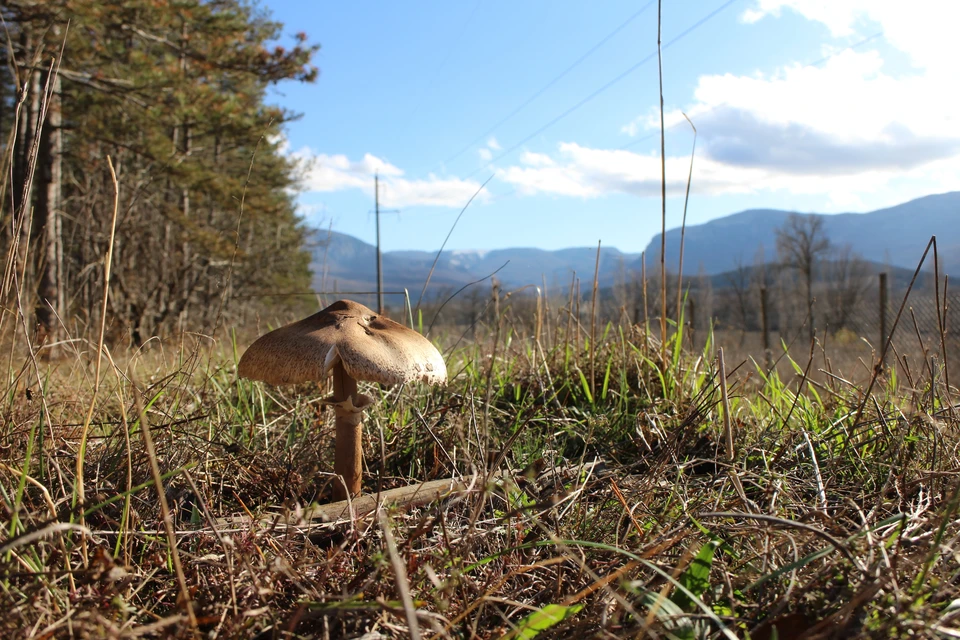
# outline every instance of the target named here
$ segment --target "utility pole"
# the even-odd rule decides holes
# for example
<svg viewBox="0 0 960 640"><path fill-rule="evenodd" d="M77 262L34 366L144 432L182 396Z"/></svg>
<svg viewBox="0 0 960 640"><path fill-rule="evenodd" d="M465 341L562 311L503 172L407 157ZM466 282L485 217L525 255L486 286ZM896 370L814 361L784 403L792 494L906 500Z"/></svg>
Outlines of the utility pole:
<svg viewBox="0 0 960 640"><path fill-rule="evenodd" d="M886 272L881 272L879 275L879 315L880 341L877 349L880 359L881 366L884 366L884 359L886 343L888 338L886 320L887 316L888 294L888 276Z"/></svg>

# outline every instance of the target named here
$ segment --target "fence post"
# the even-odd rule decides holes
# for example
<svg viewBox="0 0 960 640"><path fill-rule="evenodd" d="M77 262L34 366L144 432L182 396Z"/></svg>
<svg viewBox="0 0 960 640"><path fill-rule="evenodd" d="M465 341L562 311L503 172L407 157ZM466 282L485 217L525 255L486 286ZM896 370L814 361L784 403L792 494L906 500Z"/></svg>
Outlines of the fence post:
<svg viewBox="0 0 960 640"><path fill-rule="evenodd" d="M765 366L768 371L772 368L772 354L770 346L767 299L767 290L766 286L760 286L760 301L761 323L764 353Z"/></svg>
<svg viewBox="0 0 960 640"><path fill-rule="evenodd" d="M884 364L884 351L887 339L887 329L886 324L888 291L888 281L886 272L879 273L879 322L880 332L879 355L881 368Z"/></svg>

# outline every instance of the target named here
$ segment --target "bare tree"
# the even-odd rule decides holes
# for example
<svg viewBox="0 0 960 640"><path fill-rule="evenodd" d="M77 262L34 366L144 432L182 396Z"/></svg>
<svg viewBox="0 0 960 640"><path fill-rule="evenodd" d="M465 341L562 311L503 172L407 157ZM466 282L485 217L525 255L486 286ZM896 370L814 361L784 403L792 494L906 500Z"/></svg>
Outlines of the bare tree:
<svg viewBox="0 0 960 640"><path fill-rule="evenodd" d="M724 274L724 278L732 291L740 327L740 347L744 344L748 323L748 314L751 306L750 285L750 269L743 264L742 258L738 256L735 260L735 269Z"/></svg>
<svg viewBox="0 0 960 640"><path fill-rule="evenodd" d="M758 247L754 256L754 263L751 275L751 282L758 291L761 287L771 287L774 283L774 277L769 271L765 253L765 249L762 242Z"/></svg>
<svg viewBox="0 0 960 640"><path fill-rule="evenodd" d="M808 327L810 339L813 340L816 334L813 309L814 302L813 283L817 265L830 249L830 240L825 236L823 217L812 215L791 214L782 227L776 230L776 242L777 250L782 266L794 270L800 274L805 289Z"/></svg>
<svg viewBox="0 0 960 640"><path fill-rule="evenodd" d="M37 266L37 298L35 312L40 341L48 343L47 356L54 355L56 342L59 337L59 324L65 316L65 293L62 282L63 266L62 226L61 213L62 208L63 140L61 113L61 78L55 74L50 80L52 88L48 98L46 123L40 136L39 183L33 222L42 249L36 254Z"/></svg>
<svg viewBox="0 0 960 640"><path fill-rule="evenodd" d="M848 244L831 250L826 269L825 288L827 307L827 321L831 329L839 329L850 326L854 311L862 301L871 283L870 270L868 265Z"/></svg>

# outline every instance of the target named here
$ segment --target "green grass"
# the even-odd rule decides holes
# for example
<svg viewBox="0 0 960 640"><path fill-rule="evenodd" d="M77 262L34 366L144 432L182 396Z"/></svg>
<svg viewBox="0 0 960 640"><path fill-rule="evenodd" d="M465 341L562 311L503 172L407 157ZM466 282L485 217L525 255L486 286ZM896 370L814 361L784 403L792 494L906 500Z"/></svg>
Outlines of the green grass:
<svg viewBox="0 0 960 640"><path fill-rule="evenodd" d="M753 362L726 362L734 458L727 457L720 385L712 336L698 353L685 350L682 318L659 363L660 345L640 326L598 324L595 345L582 327L578 349L562 315L550 320L538 343L530 319L506 306L448 356L451 384L441 389L368 390L379 398L365 419L365 491L376 491L427 480L507 469L507 479L408 512L390 510L383 525L375 517L293 530L272 529L257 517L331 499L332 417L318 401L325 392L316 386L276 389L236 378L235 365L243 346L231 343L122 357L115 375L108 370L94 399L86 356L40 364L44 389L10 373L0 429L0 498L3 502L0 629L8 637L99 637L138 633L156 638L191 634L141 431L140 406L152 432L186 585L201 633L213 637L350 637L374 630L386 637L407 637L408 621L395 569L400 561L423 638L726 637L772 638L803 628L827 637L937 637L939 629L957 627L958 464L955 389L908 389L896 371L886 371L869 399L857 384L806 382L809 353L783 355L793 375L768 372ZM79 429L91 400L95 407L84 463L86 503L73 505ZM396 538L396 558L386 544L383 526ZM862 420L851 422L865 400Z"/></svg>

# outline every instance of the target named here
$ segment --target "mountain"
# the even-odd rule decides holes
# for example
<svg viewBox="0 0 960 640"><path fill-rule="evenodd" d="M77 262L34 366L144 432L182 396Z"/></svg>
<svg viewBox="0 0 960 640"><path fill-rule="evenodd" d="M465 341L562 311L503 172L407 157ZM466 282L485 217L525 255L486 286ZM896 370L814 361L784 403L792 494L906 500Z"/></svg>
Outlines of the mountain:
<svg viewBox="0 0 960 640"><path fill-rule="evenodd" d="M867 213L823 214L807 213L823 217L825 234L835 246L849 245L854 251L871 261L914 270L932 234L937 235L939 255L946 270L960 271L960 192L951 192L921 198L888 208ZM684 248L686 268L695 272L702 266L706 274L716 274L735 269L738 259L745 265L753 264L762 246L766 261L775 260L776 244L776 229L782 226L791 212L781 210L764 209L745 211L686 228ZM671 229L666 232L667 259L674 262L679 254L680 229ZM658 261L661 234L657 234L647 247L648 265ZM638 262L631 267L640 268Z"/></svg>
<svg viewBox="0 0 960 640"><path fill-rule="evenodd" d="M912 273L931 235L937 234L939 255L946 272L960 273L960 191L928 196L872 213L821 215L826 235L836 246L848 245L877 268L895 267ZM444 251L437 260L430 287L431 293L458 288L494 274L508 290L544 283L554 292L568 290L574 272L581 279L581 291L590 291L595 267L596 247L583 247L549 251L531 247L494 250ZM776 231L791 215L790 211L766 209L745 211L687 228L685 240L685 273L692 277L702 270L715 281L713 286L721 286L730 279L722 275L736 270L738 259L744 267L752 266L761 247L768 263L776 259ZM343 233L315 230L308 235L316 291L371 291L376 289L376 247ZM405 287L416 300L437 254L423 251L390 251L382 255L385 291L402 291ZM599 277L601 287L611 287L629 271L640 271L640 254L624 253L612 247L601 247ZM666 233L667 259L674 265L679 252L680 229L671 229ZM647 272L656 276L660 244L659 233L647 247Z"/></svg>
<svg viewBox="0 0 960 640"><path fill-rule="evenodd" d="M376 289L376 250L374 246L348 235L336 232L327 233L316 231L307 236L312 256L313 285L315 290L370 291ZM382 258L384 290L400 290L407 288L418 293L429 271L434 256L425 252L404 251L400 252L384 252ZM436 286L460 286L474 279L472 271L448 263L438 266L430 281Z"/></svg>
<svg viewBox="0 0 960 640"><path fill-rule="evenodd" d="M597 249L585 247L550 251L534 248L521 248L486 251L444 251L438 260L430 281L430 290L457 288L495 273L506 289L514 289L528 285L542 286L544 279L549 287L567 289L575 271L586 291L591 287L597 256ZM370 291L376 288L376 254L375 247L351 236L335 232L312 231L308 238L312 258L311 265L314 275L313 285L316 290ZM418 296L436 257L435 253L419 251L389 251L382 254L384 289L396 291L407 288L412 296ZM624 273L630 264L639 258L639 254L622 253L618 249L602 247L600 254L600 281L602 286L610 286Z"/></svg>

